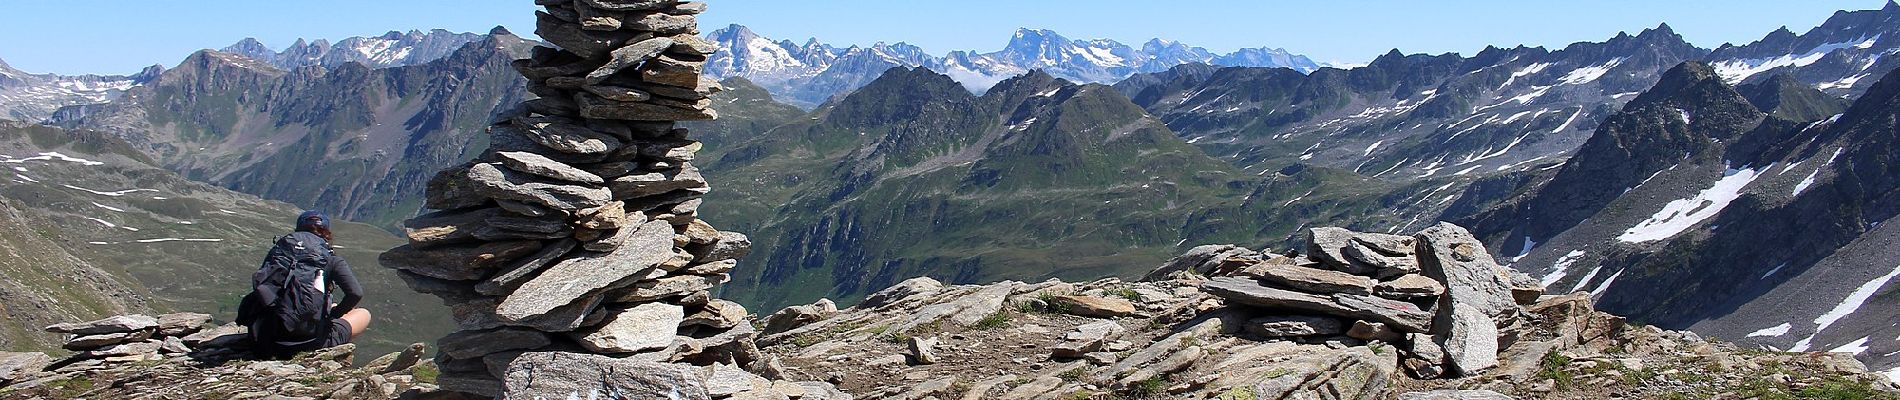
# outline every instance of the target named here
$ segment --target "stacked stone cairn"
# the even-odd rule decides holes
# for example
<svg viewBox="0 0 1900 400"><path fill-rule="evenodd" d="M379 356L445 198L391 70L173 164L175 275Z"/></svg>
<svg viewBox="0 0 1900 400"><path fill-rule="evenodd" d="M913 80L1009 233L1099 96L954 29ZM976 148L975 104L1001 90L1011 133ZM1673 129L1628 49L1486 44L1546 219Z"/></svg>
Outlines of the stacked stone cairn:
<svg viewBox="0 0 1900 400"><path fill-rule="evenodd" d="M770 387L775 374L752 342L756 335L742 306L709 295L750 247L744 234L718 231L695 215L708 186L691 162L700 145L674 122L716 118L707 96L722 88L700 77L701 66L717 46L698 37L695 17L706 5L682 0L537 0L537 35L557 47L535 47L530 58L514 63L536 97L499 116L487 130L491 148L468 163L442 171L429 182L425 207L435 211L404 222L409 243L380 255L382 265L396 269L413 289L444 298L461 329L438 340L439 385L444 390L489 397L529 398L609 395L631 398L723 398Z"/></svg>
<svg viewBox="0 0 1900 400"><path fill-rule="evenodd" d="M1402 351L1401 366L1416 378L1427 379L1471 375L1498 365L1499 348L1508 347L1522 327L1523 305L1535 302L1544 292L1540 282L1496 263L1479 241L1462 227L1443 222L1411 236L1353 232L1342 228L1311 228L1306 254L1290 256L1258 252L1230 245L1199 246L1150 273L1149 279L1192 274L1208 277L1201 289L1258 314L1243 326L1250 335L1272 339L1326 341L1340 339L1385 342Z"/></svg>

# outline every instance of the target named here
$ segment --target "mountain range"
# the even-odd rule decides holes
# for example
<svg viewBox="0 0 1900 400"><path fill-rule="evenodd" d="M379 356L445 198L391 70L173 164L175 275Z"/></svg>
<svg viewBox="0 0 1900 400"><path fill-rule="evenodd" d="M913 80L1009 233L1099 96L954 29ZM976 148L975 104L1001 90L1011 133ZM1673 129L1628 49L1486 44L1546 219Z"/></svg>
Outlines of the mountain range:
<svg viewBox="0 0 1900 400"><path fill-rule="evenodd" d="M706 34L722 49L706 63L706 74L715 80L741 76L767 89L781 101L808 108L867 84L892 67L924 67L950 76L974 93L982 93L997 82L1035 70L1078 83L1112 83L1137 73L1156 72L1189 62L1228 66L1285 67L1307 73L1321 66L1306 57L1275 48L1249 48L1218 55L1205 49L1162 39L1153 39L1136 48L1109 39L1073 40L1049 30L1018 29L1003 49L988 53L955 50L941 57L931 56L918 47L901 42L893 44L878 42L868 47L852 46L840 48L811 39L802 44L786 40L774 40L758 35L745 26L735 24Z"/></svg>
<svg viewBox="0 0 1900 400"><path fill-rule="evenodd" d="M55 74L35 74L17 70L0 60L0 118L21 121L37 122L47 119L62 107L105 103L117 98L130 88L149 82L161 74L164 68L154 65L132 75L114 75L110 76L90 75L66 76Z"/></svg>
<svg viewBox="0 0 1900 400"><path fill-rule="evenodd" d="M247 38L219 50L223 52L240 55L268 63L280 69L289 70L312 65L334 68L353 61L374 68L382 68L420 64L448 56L468 43L482 40L485 35L473 33L458 33L435 28L427 32L416 30L405 32L391 31L376 37L349 37L332 44L324 38L309 41L299 38L294 43L280 51L272 49L253 38Z"/></svg>

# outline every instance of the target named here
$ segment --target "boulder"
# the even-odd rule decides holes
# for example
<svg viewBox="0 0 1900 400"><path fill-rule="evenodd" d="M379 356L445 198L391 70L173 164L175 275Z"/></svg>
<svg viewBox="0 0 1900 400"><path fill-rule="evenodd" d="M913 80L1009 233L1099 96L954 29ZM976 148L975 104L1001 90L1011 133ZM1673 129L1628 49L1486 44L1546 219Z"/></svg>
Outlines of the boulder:
<svg viewBox="0 0 1900 400"><path fill-rule="evenodd" d="M711 243L690 246L686 249L693 255L696 262L710 262L741 258L749 253L751 243L745 234L723 231L718 233L716 238Z"/></svg>
<svg viewBox="0 0 1900 400"><path fill-rule="evenodd" d="M1359 233L1342 228L1330 227L1309 228L1309 236L1307 254L1318 260L1327 268L1352 274L1369 276L1373 275L1378 271L1378 267L1363 263L1348 257L1344 253L1345 249L1354 245L1353 237Z"/></svg>
<svg viewBox="0 0 1900 400"><path fill-rule="evenodd" d="M1100 297L1084 295L1064 295L1055 296L1052 300L1064 306L1067 313L1078 316L1108 318L1116 318L1131 315L1136 311L1134 304L1126 299Z"/></svg>
<svg viewBox="0 0 1900 400"><path fill-rule="evenodd" d="M602 398L706 400L712 399L705 385L708 376L703 368L688 365L664 363L631 359L619 359L598 355L561 352L528 352L517 357L508 365L505 381L505 394L499 397L515 399L579 399Z"/></svg>
<svg viewBox="0 0 1900 400"><path fill-rule="evenodd" d="M911 337L908 342L909 355L911 360L918 365L937 364L940 360L934 351L938 341L935 337Z"/></svg>
<svg viewBox="0 0 1900 400"><path fill-rule="evenodd" d="M1445 362L1445 353L1443 349L1429 334L1411 333L1406 336L1407 348L1409 355L1404 365L1413 376L1422 379L1435 379L1443 376L1446 372L1443 366Z"/></svg>
<svg viewBox="0 0 1900 400"><path fill-rule="evenodd" d="M1371 341L1373 340L1397 343L1405 340L1405 334L1394 330L1382 323L1362 321L1354 321L1351 327L1346 331L1346 335L1352 338Z"/></svg>
<svg viewBox="0 0 1900 400"><path fill-rule="evenodd" d="M1437 280L1421 275L1403 275L1396 279L1379 283L1373 287L1373 294L1387 298L1403 300L1410 300L1432 298L1443 294L1445 289Z"/></svg>
<svg viewBox="0 0 1900 400"><path fill-rule="evenodd" d="M771 381L752 373L736 367L725 364L713 364L705 384L709 395L720 398L725 398L763 386L769 388L772 383Z"/></svg>
<svg viewBox="0 0 1900 400"><path fill-rule="evenodd" d="M914 296L933 294L943 290L944 286L937 280L927 277L918 277L905 280L867 296L860 304L860 308L874 308L886 305L897 303Z"/></svg>
<svg viewBox="0 0 1900 400"><path fill-rule="evenodd" d="M1154 281L1166 279L1179 272L1183 272L1205 276L1211 275L1224 263L1234 260L1234 262L1243 262L1248 260L1257 261L1261 259L1261 254L1252 250L1233 245L1203 245L1192 248L1188 252L1169 260L1151 271L1141 279L1145 281Z"/></svg>
<svg viewBox="0 0 1900 400"><path fill-rule="evenodd" d="M1108 340L1118 336L1126 330L1117 322L1105 320L1092 322L1078 326L1072 331L1063 336L1063 342L1057 344L1051 348L1052 356L1062 358L1079 358L1091 353L1101 351Z"/></svg>
<svg viewBox="0 0 1900 400"><path fill-rule="evenodd" d="M158 323L157 335L168 336L183 336L199 331L211 319L211 315L202 313L182 312L161 315L157 317Z"/></svg>
<svg viewBox="0 0 1900 400"><path fill-rule="evenodd" d="M34 352L0 352L0 384L22 381L41 372L43 368L52 363L52 358L44 353Z"/></svg>
<svg viewBox="0 0 1900 400"><path fill-rule="evenodd" d="M617 311L599 328L590 332L576 332L572 335L576 342L592 351L611 354L640 352L665 348L673 344L676 333L684 317L682 306L664 303L646 303L624 310Z"/></svg>
<svg viewBox="0 0 1900 400"><path fill-rule="evenodd" d="M1521 310L1511 292L1508 272L1496 264L1480 242L1462 227L1446 223L1441 223L1417 233L1424 274L1446 285L1446 293L1439 298L1432 334L1447 352L1447 364L1453 372L1469 375L1497 365L1498 327L1509 324Z"/></svg>
<svg viewBox="0 0 1900 400"><path fill-rule="evenodd" d="M764 319L764 327L761 334L768 335L784 332L828 318L836 314L838 310L834 302L829 299L821 299L809 305L789 306L775 312Z"/></svg>
<svg viewBox="0 0 1900 400"><path fill-rule="evenodd" d="M371 371L378 374L386 374L406 370L419 363L426 349L426 345L422 343L414 343L400 351L381 356L365 365L364 370Z"/></svg>
<svg viewBox="0 0 1900 400"><path fill-rule="evenodd" d="M121 333L157 328L159 324L158 319L150 316L138 314L118 315L97 320L84 322L55 324L44 328L46 332L80 335L91 335Z"/></svg>
<svg viewBox="0 0 1900 400"><path fill-rule="evenodd" d="M1318 316L1300 315L1278 315L1251 319L1242 328L1249 333L1263 337L1294 337L1328 335L1336 335L1345 331L1343 323L1338 318Z"/></svg>
<svg viewBox="0 0 1900 400"><path fill-rule="evenodd" d="M735 302L721 299L712 299L697 311L685 317L681 323L682 327L695 326L703 326L718 329L724 329L731 328L745 321L747 317L747 311L743 306Z"/></svg>
<svg viewBox="0 0 1900 400"><path fill-rule="evenodd" d="M475 207L485 204L491 200L487 197L482 195L474 190L474 184L468 180L466 173L473 163L468 163L440 171L427 182L424 208L438 210L451 210Z"/></svg>
<svg viewBox="0 0 1900 400"><path fill-rule="evenodd" d="M672 257L673 226L664 222L648 222L637 227L637 232L621 247L610 253L585 253L563 260L524 283L504 300L497 310L497 314L505 320L522 320L570 303L593 291L606 287L626 277L655 266Z"/></svg>
<svg viewBox="0 0 1900 400"><path fill-rule="evenodd" d="M1304 292L1319 294L1343 293L1360 294L1371 294L1374 282L1371 278L1335 271L1289 265L1274 265L1258 271L1258 279L1264 282Z"/></svg>
<svg viewBox="0 0 1900 400"><path fill-rule="evenodd" d="M1375 275L1382 278L1420 272L1420 266L1417 260L1410 251L1400 255L1392 255L1375 250L1365 242L1355 238L1350 245L1343 250L1343 254L1350 259L1377 268ZM1411 238L1398 236L1407 239L1408 244Z"/></svg>

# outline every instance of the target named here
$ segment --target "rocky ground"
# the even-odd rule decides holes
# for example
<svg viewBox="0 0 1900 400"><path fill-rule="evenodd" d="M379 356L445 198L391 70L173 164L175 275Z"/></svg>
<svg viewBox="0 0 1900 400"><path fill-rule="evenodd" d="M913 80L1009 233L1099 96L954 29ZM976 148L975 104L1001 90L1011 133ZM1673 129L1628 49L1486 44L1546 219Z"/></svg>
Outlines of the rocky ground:
<svg viewBox="0 0 1900 400"><path fill-rule="evenodd" d="M595 389L609 398L643 398L625 393L671 393L694 399L1133 399L1156 398L1253 399L1603 399L1900 399L1893 384L1846 354L1769 352L1632 323L1592 308L1589 293L1549 295L1489 259L1461 228L1443 225L1410 237L1315 229L1305 255L1264 253L1233 246L1202 246L1161 266L1142 280L945 285L929 278L914 278L876 293L857 306L841 310L828 300L746 318L759 333L754 368L657 363L577 353L534 353L503 366L510 394L517 385L563 393ZM437 387L439 369L419 344L353 368L354 346L326 350L283 361L245 360L242 328L206 325L202 314L123 316L46 328L71 335L72 354L57 359L41 353L0 353L0 398L54 399L77 398L469 398Z"/></svg>

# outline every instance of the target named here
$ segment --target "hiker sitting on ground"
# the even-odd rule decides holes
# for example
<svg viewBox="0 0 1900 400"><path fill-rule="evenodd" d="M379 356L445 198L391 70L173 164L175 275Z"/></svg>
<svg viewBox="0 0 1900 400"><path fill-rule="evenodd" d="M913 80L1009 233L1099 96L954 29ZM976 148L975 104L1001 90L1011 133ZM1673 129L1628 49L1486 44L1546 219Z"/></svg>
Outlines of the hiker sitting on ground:
<svg viewBox="0 0 1900 400"><path fill-rule="evenodd" d="M372 318L368 310L354 307L362 300L362 289L348 264L333 251L329 220L320 211L303 212L297 219L295 231L278 239L253 277L254 290L241 301L237 322L250 328L255 353L266 358L287 358L299 352L328 348L351 342L365 331ZM331 304L331 283L341 289L344 295L339 303Z"/></svg>

